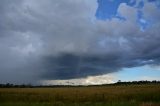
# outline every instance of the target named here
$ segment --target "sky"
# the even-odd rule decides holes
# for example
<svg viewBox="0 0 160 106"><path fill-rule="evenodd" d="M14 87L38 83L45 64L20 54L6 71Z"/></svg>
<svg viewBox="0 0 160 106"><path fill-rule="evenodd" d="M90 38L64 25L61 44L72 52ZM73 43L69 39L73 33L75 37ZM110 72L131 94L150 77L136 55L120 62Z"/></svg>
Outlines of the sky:
<svg viewBox="0 0 160 106"><path fill-rule="evenodd" d="M82 84L80 85L96 84L113 83L119 80L125 81L144 80L160 80L160 28L160 0L44 0L0 0L0 83L27 84Z"/></svg>

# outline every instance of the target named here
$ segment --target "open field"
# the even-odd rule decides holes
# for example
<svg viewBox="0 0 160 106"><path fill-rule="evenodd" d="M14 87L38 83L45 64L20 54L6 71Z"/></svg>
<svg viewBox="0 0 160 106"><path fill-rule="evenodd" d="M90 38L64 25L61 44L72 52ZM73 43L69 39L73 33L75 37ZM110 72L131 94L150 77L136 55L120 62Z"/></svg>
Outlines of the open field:
<svg viewBox="0 0 160 106"><path fill-rule="evenodd" d="M74 87L54 88L0 88L0 106L160 106L160 84L146 84L142 85L111 85L105 86L85 87Z"/></svg>

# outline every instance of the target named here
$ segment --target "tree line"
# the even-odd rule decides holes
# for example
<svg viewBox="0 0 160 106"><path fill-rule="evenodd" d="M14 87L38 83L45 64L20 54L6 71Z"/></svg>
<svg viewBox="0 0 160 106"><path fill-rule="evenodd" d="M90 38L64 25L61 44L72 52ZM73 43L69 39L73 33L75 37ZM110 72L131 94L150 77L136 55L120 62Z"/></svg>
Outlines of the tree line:
<svg viewBox="0 0 160 106"><path fill-rule="evenodd" d="M109 84L95 85L87 85L89 86L83 85L39 85L25 84L20 84L20 85L8 83L4 84L0 84L0 88L37 88L41 87L39 88L52 87L77 87L86 86L84 87L93 86L101 86L116 85L126 85L141 84L160 84L160 81L152 80L154 81L150 81L144 80L146 81L142 80L144 81L132 81L126 82L119 80L115 83Z"/></svg>

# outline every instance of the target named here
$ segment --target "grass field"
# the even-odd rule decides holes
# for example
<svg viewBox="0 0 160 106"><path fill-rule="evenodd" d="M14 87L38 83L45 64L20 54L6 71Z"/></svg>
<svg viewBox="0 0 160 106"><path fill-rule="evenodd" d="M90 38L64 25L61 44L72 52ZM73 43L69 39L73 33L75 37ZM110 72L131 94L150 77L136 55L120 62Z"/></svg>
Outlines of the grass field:
<svg viewBox="0 0 160 106"><path fill-rule="evenodd" d="M74 87L54 88L0 88L0 106L160 106L160 84L147 84L143 85L115 85L105 86L85 87Z"/></svg>

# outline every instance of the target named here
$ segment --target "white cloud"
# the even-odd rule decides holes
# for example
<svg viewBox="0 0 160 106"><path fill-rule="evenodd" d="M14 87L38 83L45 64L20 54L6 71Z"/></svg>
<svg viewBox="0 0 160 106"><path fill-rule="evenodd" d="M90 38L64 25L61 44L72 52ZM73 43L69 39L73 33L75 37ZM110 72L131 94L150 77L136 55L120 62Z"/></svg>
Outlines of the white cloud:
<svg viewBox="0 0 160 106"><path fill-rule="evenodd" d="M125 3L121 3L118 9L118 12L119 14L127 19L127 21L133 21L135 24L137 17L137 9L133 7L129 6Z"/></svg>
<svg viewBox="0 0 160 106"><path fill-rule="evenodd" d="M94 85L105 84L116 83L114 82L115 78L115 75L113 74L105 74L107 75L94 76L90 76L86 78L75 79L65 80L46 80L40 81L41 84L46 85Z"/></svg>

